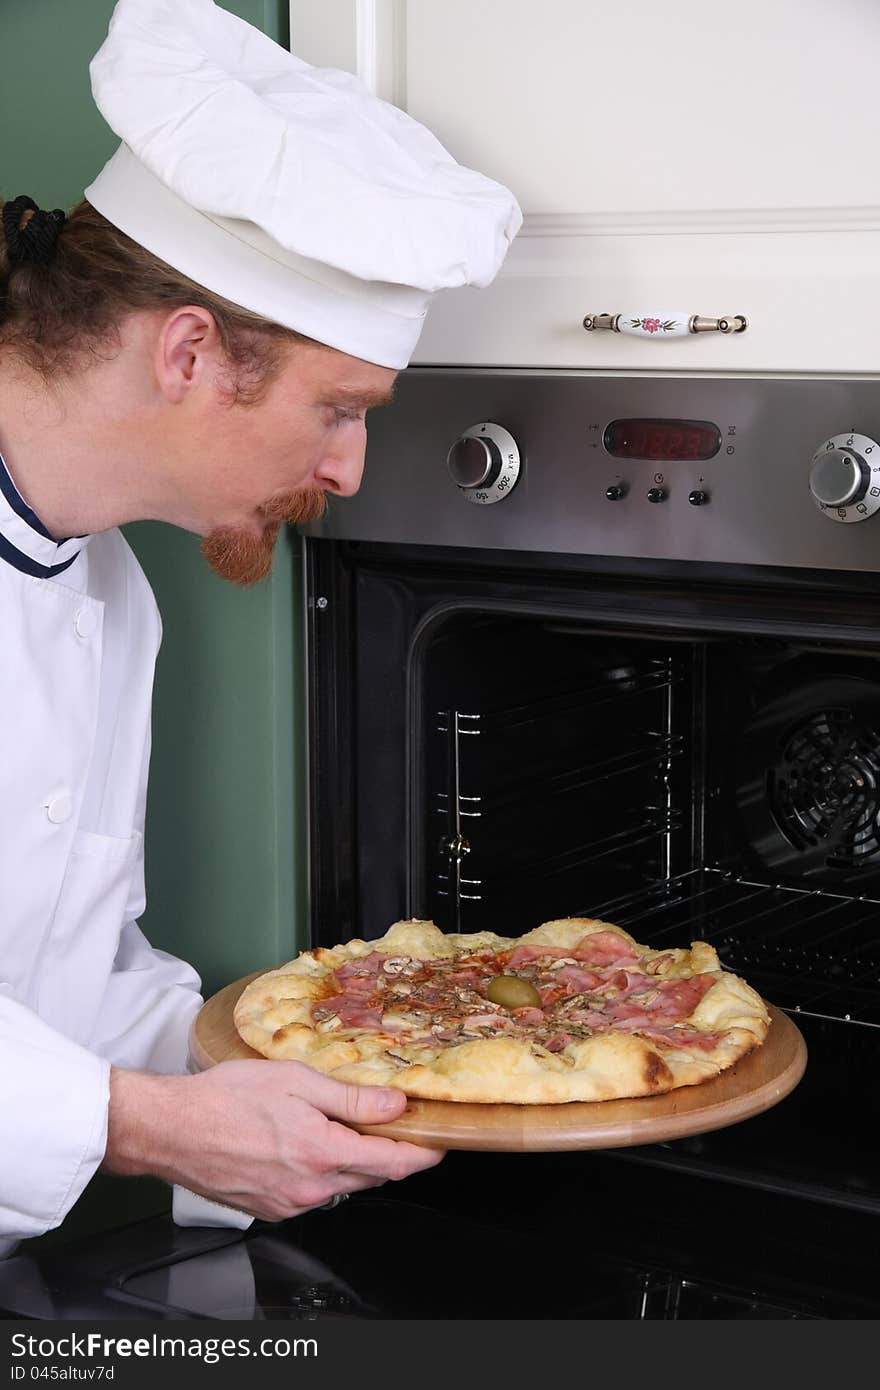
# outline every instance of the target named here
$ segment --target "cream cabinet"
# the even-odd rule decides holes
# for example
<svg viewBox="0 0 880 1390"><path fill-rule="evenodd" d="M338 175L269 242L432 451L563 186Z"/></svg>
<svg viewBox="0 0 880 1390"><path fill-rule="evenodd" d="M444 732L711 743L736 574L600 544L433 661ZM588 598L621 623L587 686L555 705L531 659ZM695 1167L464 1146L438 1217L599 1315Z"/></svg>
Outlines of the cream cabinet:
<svg viewBox="0 0 880 1390"><path fill-rule="evenodd" d="M437 296L418 349L416 362L662 371L868 373L880 372L880 2L868 0L504 0L291 0L291 46L303 59L356 71L372 89L428 125L457 159L509 184L524 208L524 225L495 283L486 290L463 289ZM694 316L748 323L743 331L674 334ZM584 317L608 314L640 335L584 327Z"/></svg>

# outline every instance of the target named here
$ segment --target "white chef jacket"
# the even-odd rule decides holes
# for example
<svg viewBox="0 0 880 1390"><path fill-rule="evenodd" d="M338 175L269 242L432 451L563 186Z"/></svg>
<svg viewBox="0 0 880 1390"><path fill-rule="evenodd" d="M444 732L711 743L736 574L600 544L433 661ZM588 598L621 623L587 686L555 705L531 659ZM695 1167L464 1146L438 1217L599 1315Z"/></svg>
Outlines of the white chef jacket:
<svg viewBox="0 0 880 1390"><path fill-rule="evenodd" d="M143 840L154 666L162 632L158 610L146 577L119 530L55 542L26 504L0 461L0 1053L0 1256L18 1240L58 1226L96 1172L106 1148L110 1064L172 1073L186 1071L189 1027L201 1003L199 977L189 965L150 946L135 921L144 908Z"/></svg>

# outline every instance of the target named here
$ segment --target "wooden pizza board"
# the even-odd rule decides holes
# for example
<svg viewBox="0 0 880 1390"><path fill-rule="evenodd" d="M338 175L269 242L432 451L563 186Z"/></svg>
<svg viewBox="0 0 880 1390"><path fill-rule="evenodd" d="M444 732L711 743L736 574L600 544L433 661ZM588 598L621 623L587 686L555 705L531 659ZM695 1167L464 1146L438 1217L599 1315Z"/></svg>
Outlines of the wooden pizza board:
<svg viewBox="0 0 880 1390"><path fill-rule="evenodd" d="M799 1082L806 1067L807 1049L800 1031L786 1014L770 1005L771 1025L765 1044L714 1079L657 1096L601 1102L534 1105L460 1103L410 1099L402 1116L386 1124L355 1126L360 1132L450 1149L500 1151L579 1150L625 1147L667 1141L725 1127L766 1111L787 1096ZM260 969L232 983L207 1000L195 1019L190 1039L191 1064L198 1071L231 1059L262 1058L239 1037L233 1021L233 1007L246 985L266 971Z"/></svg>

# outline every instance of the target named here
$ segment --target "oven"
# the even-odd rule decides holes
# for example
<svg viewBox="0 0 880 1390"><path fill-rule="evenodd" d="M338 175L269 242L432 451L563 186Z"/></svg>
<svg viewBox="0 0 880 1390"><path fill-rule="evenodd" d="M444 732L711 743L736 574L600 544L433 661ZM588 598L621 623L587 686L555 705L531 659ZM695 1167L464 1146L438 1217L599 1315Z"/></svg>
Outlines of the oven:
<svg viewBox="0 0 880 1390"><path fill-rule="evenodd" d="M305 539L311 944L379 936L400 917L431 918L446 930L519 934L554 916L601 916L655 947L710 940L724 962L798 1023L810 1055L801 1084L770 1111L722 1129L665 1143L582 1153L452 1153L433 1171L283 1224L236 1233L173 1230L165 1217L127 1228L104 1240L0 1264L0 1307L31 1317L809 1319L875 1318L880 1312L875 1253L880 1235L880 599L880 393L871 379L738 378L421 368L403 373L394 406L371 419L366 476L359 496L335 503Z"/></svg>
<svg viewBox="0 0 880 1390"><path fill-rule="evenodd" d="M318 943L379 935L398 917L430 918L447 931L491 930L514 936L556 916L593 916L619 924L652 947L710 940L724 963L795 1020L809 1048L806 1075L792 1094L764 1114L711 1133L650 1146L576 1155L457 1154L420 1184L448 1208L575 1247L638 1268L647 1283L614 1317L875 1316L880 1303L873 1252L880 1237L877 1067L880 1059L880 531L880 391L871 379L726 378L427 368L405 374L394 407L374 418L362 493L333 508L308 545L313 923Z"/></svg>

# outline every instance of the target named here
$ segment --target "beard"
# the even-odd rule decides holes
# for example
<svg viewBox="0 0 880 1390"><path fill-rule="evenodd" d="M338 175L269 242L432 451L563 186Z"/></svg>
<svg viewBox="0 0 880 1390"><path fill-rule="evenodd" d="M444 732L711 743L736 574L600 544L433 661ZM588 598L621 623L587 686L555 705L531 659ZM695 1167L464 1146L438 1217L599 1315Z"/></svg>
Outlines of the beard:
<svg viewBox="0 0 880 1390"><path fill-rule="evenodd" d="M326 494L321 488L313 487L276 495L259 508L267 520L261 536L244 527L219 527L212 530L201 542L201 551L210 567L220 578L241 585L251 585L267 577L271 571L275 546L282 523L301 524L319 519L326 511Z"/></svg>

